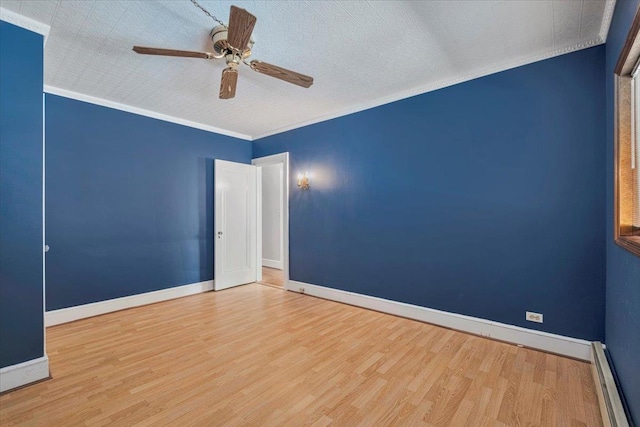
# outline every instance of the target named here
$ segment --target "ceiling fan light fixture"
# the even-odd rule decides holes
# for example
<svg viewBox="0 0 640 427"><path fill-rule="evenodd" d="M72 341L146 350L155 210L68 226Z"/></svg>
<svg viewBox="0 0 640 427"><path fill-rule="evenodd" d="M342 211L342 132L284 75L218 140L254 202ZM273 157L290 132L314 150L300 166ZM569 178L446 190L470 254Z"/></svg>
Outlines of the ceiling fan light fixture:
<svg viewBox="0 0 640 427"><path fill-rule="evenodd" d="M226 62L229 67L236 68L240 63L242 59L240 56L233 53L227 53L225 56Z"/></svg>
<svg viewBox="0 0 640 427"><path fill-rule="evenodd" d="M218 25L211 30L210 36L213 43L213 54L214 58L218 59L223 58L226 54L227 49L228 45L226 40L227 40L228 31L226 26Z"/></svg>
<svg viewBox="0 0 640 427"><path fill-rule="evenodd" d="M257 21L256 17L244 9L232 5L230 9L229 24L228 26L211 14L194 0L190 1L219 24L211 30L210 35L213 46L213 53L138 46L134 46L133 50L140 54L209 59L225 59L227 67L223 72L219 94L219 99L230 99L234 97L238 78L237 70L242 61L254 71L306 88L310 87L313 83L313 78L287 69L263 62L254 60L250 63L244 62L252 53L254 42L252 35L253 29Z"/></svg>

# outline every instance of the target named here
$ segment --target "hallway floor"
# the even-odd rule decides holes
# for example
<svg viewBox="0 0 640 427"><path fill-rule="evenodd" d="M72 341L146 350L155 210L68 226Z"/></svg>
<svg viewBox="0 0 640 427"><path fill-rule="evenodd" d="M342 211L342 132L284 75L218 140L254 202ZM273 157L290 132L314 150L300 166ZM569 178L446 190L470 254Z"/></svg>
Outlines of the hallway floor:
<svg viewBox="0 0 640 427"><path fill-rule="evenodd" d="M267 267L262 267L262 273L263 275L261 283L262 283L282 288L284 283L283 270L276 269Z"/></svg>

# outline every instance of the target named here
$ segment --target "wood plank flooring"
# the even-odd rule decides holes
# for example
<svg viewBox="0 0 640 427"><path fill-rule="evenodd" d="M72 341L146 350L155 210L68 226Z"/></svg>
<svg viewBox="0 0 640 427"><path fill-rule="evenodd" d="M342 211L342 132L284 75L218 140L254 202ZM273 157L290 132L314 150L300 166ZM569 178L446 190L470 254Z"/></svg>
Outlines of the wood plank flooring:
<svg viewBox="0 0 640 427"><path fill-rule="evenodd" d="M254 284L216 292L211 292L47 328L47 347L53 379L0 396L0 425L5 426L132 426L172 425L181 426L386 426L506 426L529 425L558 426L601 426L601 420L588 364L410 320Z"/></svg>
<svg viewBox="0 0 640 427"><path fill-rule="evenodd" d="M262 267L262 273L263 275L261 283L270 285L282 288L284 283L283 272L282 270L266 267Z"/></svg>

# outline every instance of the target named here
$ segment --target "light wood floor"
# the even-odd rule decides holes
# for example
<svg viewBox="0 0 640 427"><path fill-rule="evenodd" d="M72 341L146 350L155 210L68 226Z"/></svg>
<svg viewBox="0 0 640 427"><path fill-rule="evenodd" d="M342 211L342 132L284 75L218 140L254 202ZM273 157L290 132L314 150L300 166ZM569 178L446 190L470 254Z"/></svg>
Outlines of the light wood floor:
<svg viewBox="0 0 640 427"><path fill-rule="evenodd" d="M203 426L217 425L268 426L292 425L337 426L475 426L490 425L601 426L601 421L588 364L409 320L259 285L253 284L214 293L207 293L109 314L47 329L47 347L53 379L0 396L0 424L8 426L148 425Z"/></svg>
<svg viewBox="0 0 640 427"><path fill-rule="evenodd" d="M284 283L283 272L282 270L266 267L262 267L262 273L263 275L261 283L262 283L282 288Z"/></svg>

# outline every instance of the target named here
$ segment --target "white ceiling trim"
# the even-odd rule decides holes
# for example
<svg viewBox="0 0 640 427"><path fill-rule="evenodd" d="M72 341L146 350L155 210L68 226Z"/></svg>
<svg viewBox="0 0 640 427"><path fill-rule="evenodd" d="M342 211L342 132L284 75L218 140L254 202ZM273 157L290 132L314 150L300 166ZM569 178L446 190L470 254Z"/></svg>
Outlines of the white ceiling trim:
<svg viewBox="0 0 640 427"><path fill-rule="evenodd" d="M50 26L4 8L0 7L0 20L4 21L28 30L42 35L46 38L49 34L50 30Z"/></svg>
<svg viewBox="0 0 640 427"><path fill-rule="evenodd" d="M607 0L602 21L599 35L603 43L606 43L610 27L612 20L616 2L616 0Z"/></svg>
<svg viewBox="0 0 640 427"><path fill-rule="evenodd" d="M252 141L285 132L291 130L359 112L401 100L465 82L525 65L596 46L604 43L600 36L590 40L541 54L507 62L494 67L489 68L469 73L464 73L444 80L397 93L391 96L380 98L370 102L363 103L342 111L325 115L306 121L283 127L252 137Z"/></svg>
<svg viewBox="0 0 640 427"><path fill-rule="evenodd" d="M48 85L44 85L44 92L55 95L110 108L156 119L223 135L245 140L252 141L251 136L208 125L179 118L136 107L99 98ZM0 7L0 20L4 21L44 36L45 42L50 32L50 26L10 10Z"/></svg>
<svg viewBox="0 0 640 427"><path fill-rule="evenodd" d="M104 99L91 96L47 85L44 85L44 92L47 93L72 99L106 107L148 117L160 120L215 133L240 139L251 141L251 136L187 120L128 105L115 102Z"/></svg>
<svg viewBox="0 0 640 427"><path fill-rule="evenodd" d="M241 133L141 108L49 85L45 85L44 92L120 110L211 132L251 141L358 112L457 84L535 62L599 45L605 43L609 30L616 2L615 0L606 0L603 14L598 33L591 38L553 50L532 55L527 55L497 64L487 68L478 68L456 74L450 74L447 78L403 90L393 94L364 102L331 112L284 126L274 128L263 133L250 134ZM46 41L50 30L50 26L0 6L0 19L38 33L44 35Z"/></svg>

